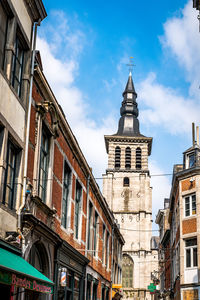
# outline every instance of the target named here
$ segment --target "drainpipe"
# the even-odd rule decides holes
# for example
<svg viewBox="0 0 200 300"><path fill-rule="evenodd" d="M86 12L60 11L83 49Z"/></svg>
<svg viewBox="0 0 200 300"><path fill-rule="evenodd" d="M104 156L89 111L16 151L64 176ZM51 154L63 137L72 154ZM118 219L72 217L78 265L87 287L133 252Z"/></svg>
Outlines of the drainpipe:
<svg viewBox="0 0 200 300"><path fill-rule="evenodd" d="M88 251L88 231L90 224L88 224L89 220L88 219L89 203L89 193L90 179L90 175L88 175L87 182L87 191L86 200L87 204L86 202L87 207L86 214L86 238L85 253L85 257L87 257ZM86 279L85 280L85 292L84 299L86 299L87 287L87 275L85 270ZM86 271L87 269L87 265L85 269Z"/></svg>
<svg viewBox="0 0 200 300"><path fill-rule="evenodd" d="M112 248L111 263L111 273L112 271L111 278L111 291L110 295L111 293L110 299L112 299L112 287L114 279L114 274L115 276L114 271L114 266L113 262L114 252L113 254L114 248L114 224L115 220L113 220L112 231Z"/></svg>
<svg viewBox="0 0 200 300"><path fill-rule="evenodd" d="M26 126L26 135L25 146L24 161L24 165L23 184L22 199L22 203L18 211L18 219L17 230L21 236L22 238L22 255L24 255L24 250L26 249L23 249L24 243L24 237L21 230L21 213L26 201L26 193L27 175L28 155L29 138L30 124L31 107L32 99L33 78L34 73L35 53L36 44L37 30L37 26L41 26L40 25L41 20L39 18L38 22L35 22L34 25L33 33L32 50L31 66L30 83L29 95L28 110Z"/></svg>

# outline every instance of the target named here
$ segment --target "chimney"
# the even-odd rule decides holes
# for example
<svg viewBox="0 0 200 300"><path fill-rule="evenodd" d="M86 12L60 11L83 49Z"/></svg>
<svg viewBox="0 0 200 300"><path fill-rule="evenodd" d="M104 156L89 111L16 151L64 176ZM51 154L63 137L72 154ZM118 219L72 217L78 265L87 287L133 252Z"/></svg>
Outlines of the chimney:
<svg viewBox="0 0 200 300"><path fill-rule="evenodd" d="M194 147L195 145L195 124L193 121L192 126L192 141Z"/></svg>
<svg viewBox="0 0 200 300"><path fill-rule="evenodd" d="M199 126L197 126L196 129L196 134L197 144L199 147Z"/></svg>

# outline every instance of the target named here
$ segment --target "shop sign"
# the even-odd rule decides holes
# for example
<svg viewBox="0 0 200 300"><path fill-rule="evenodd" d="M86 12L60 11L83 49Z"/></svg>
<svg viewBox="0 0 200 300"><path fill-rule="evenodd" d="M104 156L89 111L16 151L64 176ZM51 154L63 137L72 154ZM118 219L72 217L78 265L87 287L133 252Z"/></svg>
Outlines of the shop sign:
<svg viewBox="0 0 200 300"><path fill-rule="evenodd" d="M16 274L5 272L1 270L0 271L0 282L6 284L10 285L27 289L38 292L49 294L53 294L53 287L47 283L39 282L30 278L20 276Z"/></svg>

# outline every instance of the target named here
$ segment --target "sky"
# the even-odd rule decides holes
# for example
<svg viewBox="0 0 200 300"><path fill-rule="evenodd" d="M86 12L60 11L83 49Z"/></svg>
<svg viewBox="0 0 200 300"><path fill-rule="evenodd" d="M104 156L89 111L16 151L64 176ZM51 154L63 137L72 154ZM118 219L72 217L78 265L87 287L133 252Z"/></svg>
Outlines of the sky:
<svg viewBox="0 0 200 300"><path fill-rule="evenodd" d="M153 137L152 153L149 159L149 166L153 191L153 220L159 208L163 208L163 199L169 197L172 176L154 176L164 174L172 174L174 164L182 163L183 158L182 153L192 145L192 122L200 125L200 67L200 41L199 24L197 18L198 13L192 6L192 0L170 0L166 1L150 0L137 1L135 0L83 1L43 0L48 15L38 29L37 49L41 52L44 73L59 103L62 107L67 119L96 178L101 178L107 168L107 154L105 149L104 136L115 134L117 130L122 96L129 75L128 62L132 56L134 65L132 73L135 89L138 95L137 101L139 110L140 132L146 136ZM98 185L102 187L102 179L97 179Z"/></svg>

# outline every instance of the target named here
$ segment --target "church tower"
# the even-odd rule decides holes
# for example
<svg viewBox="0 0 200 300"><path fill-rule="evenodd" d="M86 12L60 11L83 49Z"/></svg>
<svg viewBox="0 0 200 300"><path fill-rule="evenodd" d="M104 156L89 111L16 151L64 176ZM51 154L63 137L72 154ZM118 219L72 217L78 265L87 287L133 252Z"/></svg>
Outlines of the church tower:
<svg viewBox="0 0 200 300"><path fill-rule="evenodd" d="M131 72L130 74L123 94L123 99L120 111L121 118L119 119L118 130L116 134L105 136L105 142L108 155L108 167L103 177L103 194L115 216L120 227L121 232L125 240L125 244L123 248L123 255L122 278L125 299L152 299L147 287L152 283L151 275L158 267L158 254L155 243L156 239L152 237L152 189L150 185L150 173L148 167L148 157L151 153L152 142L152 138L144 136L140 133L138 116L138 105L136 101L137 95L134 86Z"/></svg>

